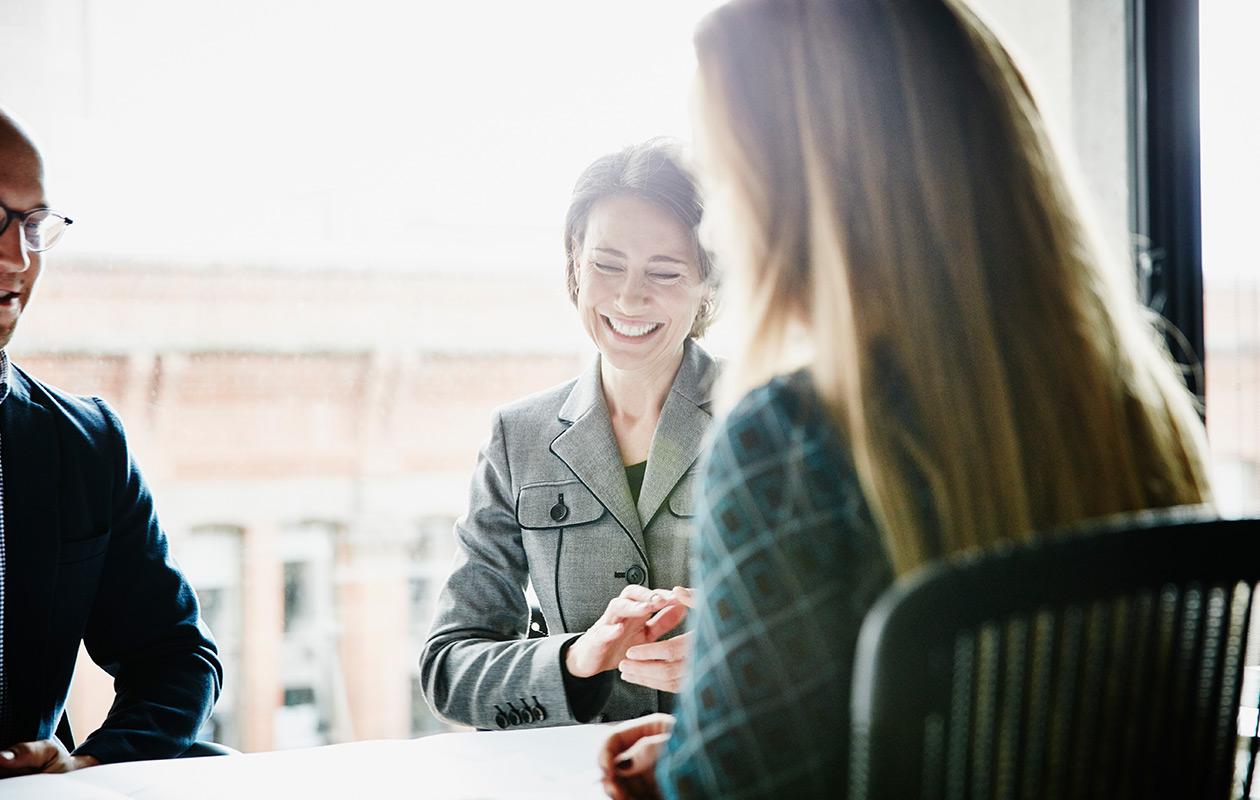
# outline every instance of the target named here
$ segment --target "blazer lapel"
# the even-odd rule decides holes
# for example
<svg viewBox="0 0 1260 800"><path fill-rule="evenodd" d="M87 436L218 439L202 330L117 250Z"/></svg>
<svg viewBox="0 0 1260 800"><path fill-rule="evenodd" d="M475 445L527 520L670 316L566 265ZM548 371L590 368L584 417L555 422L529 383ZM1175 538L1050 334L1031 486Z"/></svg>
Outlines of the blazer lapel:
<svg viewBox="0 0 1260 800"><path fill-rule="evenodd" d="M558 415L561 420L570 424L551 444L551 451L560 458L613 515L637 546L646 563L647 558L641 523L630 494L620 453L612 428L600 381L599 362L597 358L593 365L579 378Z"/></svg>
<svg viewBox="0 0 1260 800"><path fill-rule="evenodd" d="M682 477L697 459L711 419L709 408L711 390L716 374L716 362L697 344L689 338L686 343L683 360L662 410L649 451L647 468L638 503L638 516L646 527Z"/></svg>
<svg viewBox="0 0 1260 800"><path fill-rule="evenodd" d="M25 379L15 369L11 374L11 394L0 404L0 455L2 459L6 602L4 623L5 675L7 695L21 716L14 721L21 727L43 711L21 707L46 701L38 672L44 632L50 625L59 549L60 520L57 501L59 478L59 448L56 430L48 412L32 402Z"/></svg>

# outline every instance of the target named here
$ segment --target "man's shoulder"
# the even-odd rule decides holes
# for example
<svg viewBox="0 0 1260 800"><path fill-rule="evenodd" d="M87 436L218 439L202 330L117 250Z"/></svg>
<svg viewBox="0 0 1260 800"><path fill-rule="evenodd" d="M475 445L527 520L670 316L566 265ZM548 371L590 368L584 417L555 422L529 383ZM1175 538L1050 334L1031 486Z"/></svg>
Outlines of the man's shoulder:
<svg viewBox="0 0 1260 800"><path fill-rule="evenodd" d="M40 380L16 364L11 364L10 387L11 394L25 398L33 405L43 410L57 421L67 423L90 437L104 435L117 423L109 409L99 398L71 393Z"/></svg>

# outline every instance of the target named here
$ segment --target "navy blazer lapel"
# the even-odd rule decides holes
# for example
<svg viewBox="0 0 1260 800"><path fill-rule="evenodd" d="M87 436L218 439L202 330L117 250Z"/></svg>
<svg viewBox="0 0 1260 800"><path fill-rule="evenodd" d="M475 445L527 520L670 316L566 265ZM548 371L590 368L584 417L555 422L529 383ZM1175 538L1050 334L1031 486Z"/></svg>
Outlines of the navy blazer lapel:
<svg viewBox="0 0 1260 800"><path fill-rule="evenodd" d="M560 458L612 514L635 543L646 563L647 558L641 523L630 493L619 448L612 430L610 418L601 384L598 358L579 378L559 413L560 420L571 424L552 441L550 450Z"/></svg>
<svg viewBox="0 0 1260 800"><path fill-rule="evenodd" d="M638 503L638 515L646 528L677 484L698 458L711 418L709 407L711 390L716 374L716 362L693 340L687 339L683 360L662 410L649 450L647 468Z"/></svg>
<svg viewBox="0 0 1260 800"><path fill-rule="evenodd" d="M4 545L6 549L5 578L4 651L17 657L6 658L6 692L11 709L21 716L14 720L18 726L30 724L30 715L43 712L26 706L47 700L40 689L39 654L51 619L60 545L60 522L58 505L59 471L59 443L56 428L48 412L31 401L28 383L18 370L12 370L10 395L0 404L0 455L3 471Z"/></svg>

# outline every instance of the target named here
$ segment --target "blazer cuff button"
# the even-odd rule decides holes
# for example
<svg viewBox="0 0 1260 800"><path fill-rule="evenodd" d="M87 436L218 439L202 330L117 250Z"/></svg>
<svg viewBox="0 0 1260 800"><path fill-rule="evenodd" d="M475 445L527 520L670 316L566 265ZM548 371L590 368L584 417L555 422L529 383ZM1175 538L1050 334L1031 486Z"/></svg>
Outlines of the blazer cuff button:
<svg viewBox="0 0 1260 800"><path fill-rule="evenodd" d="M544 721L547 717L546 709L538 700L536 696L532 696L534 703L533 716L535 721Z"/></svg>

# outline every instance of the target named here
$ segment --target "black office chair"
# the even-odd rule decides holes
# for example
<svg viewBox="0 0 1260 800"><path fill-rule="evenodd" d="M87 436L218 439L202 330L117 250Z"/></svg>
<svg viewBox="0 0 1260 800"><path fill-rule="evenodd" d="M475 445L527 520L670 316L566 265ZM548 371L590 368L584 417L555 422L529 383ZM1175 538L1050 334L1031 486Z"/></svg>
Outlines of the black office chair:
<svg viewBox="0 0 1260 800"><path fill-rule="evenodd" d="M1035 545L1015 546L928 567L891 587L868 614L859 637L852 696L850 798L1222 798L1249 789L1259 739L1252 738L1247 759L1238 759L1237 719L1246 646L1260 564L1260 520L1216 520L1182 514L1146 514L1125 523L1045 537Z"/></svg>
<svg viewBox="0 0 1260 800"><path fill-rule="evenodd" d="M234 755L239 755L240 751L226 745L207 741L195 741L190 748L177 757L182 758L191 758L211 756ZM55 735L68 752L72 752L76 746L67 711L63 711L56 730Z"/></svg>

